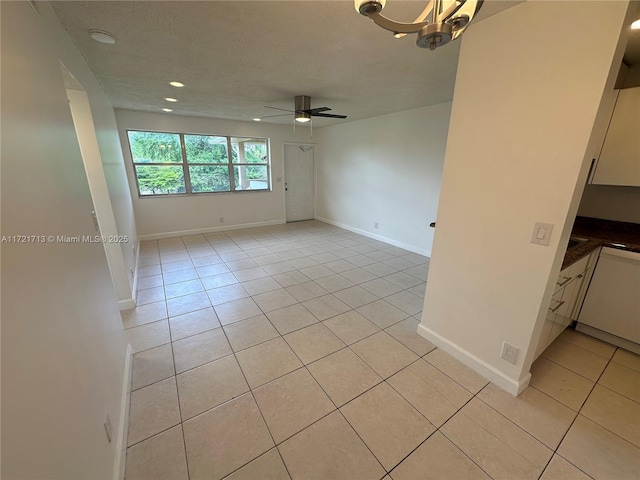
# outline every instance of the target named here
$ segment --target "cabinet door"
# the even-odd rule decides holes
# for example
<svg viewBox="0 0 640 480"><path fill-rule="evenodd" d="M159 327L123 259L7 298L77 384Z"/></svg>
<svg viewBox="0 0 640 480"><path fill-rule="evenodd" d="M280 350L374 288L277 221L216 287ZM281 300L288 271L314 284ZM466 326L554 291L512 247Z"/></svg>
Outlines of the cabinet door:
<svg viewBox="0 0 640 480"><path fill-rule="evenodd" d="M619 91L618 89L606 89L603 93L603 95L596 117L589 146L592 150L589 152L590 158L597 159L599 158L605 139L606 135L613 113Z"/></svg>
<svg viewBox="0 0 640 480"><path fill-rule="evenodd" d="M638 294L640 290L640 253L613 249L605 247L601 253L580 314L579 322L624 339L640 344L640 298Z"/></svg>
<svg viewBox="0 0 640 480"><path fill-rule="evenodd" d="M598 160L592 182L593 184L631 186L640 186L640 130L640 87L620 90L599 159Z"/></svg>
<svg viewBox="0 0 640 480"><path fill-rule="evenodd" d="M561 289L555 293L552 297L548 311L545 320L536 351L536 358L544 351L551 342L551 336L556 320L557 312L562 306L562 295L565 289Z"/></svg>

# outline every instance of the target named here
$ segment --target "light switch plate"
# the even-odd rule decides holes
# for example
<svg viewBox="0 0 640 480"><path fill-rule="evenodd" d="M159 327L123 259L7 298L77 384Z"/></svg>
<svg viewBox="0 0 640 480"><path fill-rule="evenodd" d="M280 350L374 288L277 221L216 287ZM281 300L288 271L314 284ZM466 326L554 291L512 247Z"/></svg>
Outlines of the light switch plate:
<svg viewBox="0 0 640 480"><path fill-rule="evenodd" d="M533 230L531 239L531 243L548 246L549 244L552 231L553 227L553 224L546 223L536 222Z"/></svg>

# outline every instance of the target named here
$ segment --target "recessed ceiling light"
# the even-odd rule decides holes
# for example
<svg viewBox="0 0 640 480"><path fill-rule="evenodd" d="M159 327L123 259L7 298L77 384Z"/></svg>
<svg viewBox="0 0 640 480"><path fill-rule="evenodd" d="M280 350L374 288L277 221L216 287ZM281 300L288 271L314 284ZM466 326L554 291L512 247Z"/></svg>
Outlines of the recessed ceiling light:
<svg viewBox="0 0 640 480"><path fill-rule="evenodd" d="M637 30L640 29L640 19L639 19L635 21L631 24L631 29Z"/></svg>
<svg viewBox="0 0 640 480"><path fill-rule="evenodd" d="M114 36L107 32L99 30L94 29L89 31L91 38L98 42L105 44L115 44L116 40Z"/></svg>
<svg viewBox="0 0 640 480"><path fill-rule="evenodd" d="M176 81L173 81L169 82L170 85L176 87L184 87L184 84L181 82Z"/></svg>
<svg viewBox="0 0 640 480"><path fill-rule="evenodd" d="M172 112L173 110L169 108L162 108L162 111L167 112Z"/></svg>
<svg viewBox="0 0 640 480"><path fill-rule="evenodd" d="M168 102L177 102L178 100L174 98L170 97L165 97L164 100Z"/></svg>
<svg viewBox="0 0 640 480"><path fill-rule="evenodd" d="M257 122L261 121L261 119L259 118L253 118L253 120Z"/></svg>

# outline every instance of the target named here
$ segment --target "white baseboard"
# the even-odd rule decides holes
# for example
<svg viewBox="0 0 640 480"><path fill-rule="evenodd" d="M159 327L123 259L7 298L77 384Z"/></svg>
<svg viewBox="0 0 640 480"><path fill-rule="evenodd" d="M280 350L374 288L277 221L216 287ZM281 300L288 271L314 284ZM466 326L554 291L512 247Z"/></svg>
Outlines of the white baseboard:
<svg viewBox="0 0 640 480"><path fill-rule="evenodd" d="M215 227L210 227L197 229L167 232L154 234L140 235L139 237L139 241L152 240L181 236L211 233L249 228L278 225L287 223L285 219L281 219L279 220L275 220L232 225L226 225Z"/></svg>
<svg viewBox="0 0 640 480"><path fill-rule="evenodd" d="M575 329L586 334L604 341L611 344L616 345L624 349L634 353L640 355L640 344L634 342L590 326L583 323L577 322Z"/></svg>
<svg viewBox="0 0 640 480"><path fill-rule="evenodd" d="M513 379L459 346L429 329L421 323L419 324L417 333L435 345L484 377L502 389L515 396L519 395L529 384L532 375L528 372L522 380Z"/></svg>
<svg viewBox="0 0 640 480"><path fill-rule="evenodd" d="M124 300L122 300L118 301L118 306L120 311L128 310L132 309L136 307L136 301L132 298Z"/></svg>
<svg viewBox="0 0 640 480"><path fill-rule="evenodd" d="M415 246L402 242L380 235L374 234L370 232L322 217L318 216L313 217L319 221L330 224L361 235L404 249L430 258L431 254L431 250L416 248Z"/></svg>
<svg viewBox="0 0 640 480"><path fill-rule="evenodd" d="M133 361L132 356L132 348L129 343L127 346L122 389L122 396L120 410L120 420L118 428L118 437L116 447L116 456L114 465L113 480L124 480L126 461L127 438L129 419L130 395L132 368Z"/></svg>

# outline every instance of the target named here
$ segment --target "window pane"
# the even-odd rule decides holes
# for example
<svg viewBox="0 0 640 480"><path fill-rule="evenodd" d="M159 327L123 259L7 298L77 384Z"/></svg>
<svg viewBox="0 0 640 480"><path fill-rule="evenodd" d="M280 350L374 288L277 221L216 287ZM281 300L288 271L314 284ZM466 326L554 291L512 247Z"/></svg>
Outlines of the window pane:
<svg viewBox="0 0 640 480"><path fill-rule="evenodd" d="M268 152L267 139L253 138L243 138L231 137L232 151L232 159L233 163L243 163L268 164Z"/></svg>
<svg viewBox="0 0 640 480"><path fill-rule="evenodd" d="M182 158L179 134L151 132L129 131L128 134L133 161L135 163L182 163Z"/></svg>
<svg viewBox="0 0 640 480"><path fill-rule="evenodd" d="M234 166L235 188L237 190L261 190L270 188L267 176L267 166L240 165L238 166Z"/></svg>
<svg viewBox="0 0 640 480"><path fill-rule="evenodd" d="M230 191L229 174L228 166L190 166L189 171L191 183L191 188L193 193L211 192Z"/></svg>
<svg viewBox="0 0 640 480"><path fill-rule="evenodd" d="M227 142L227 137L201 135L184 135L187 160L188 163L228 163Z"/></svg>
<svg viewBox="0 0 640 480"><path fill-rule="evenodd" d="M149 166L135 165L140 193L142 195L152 195L169 194L186 193L183 171L181 166Z"/></svg>

